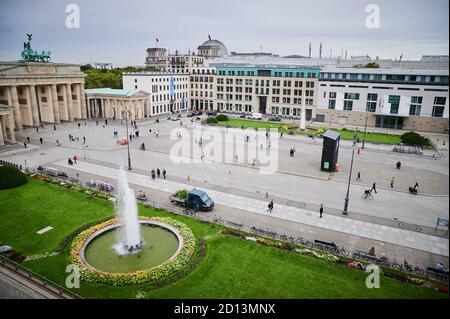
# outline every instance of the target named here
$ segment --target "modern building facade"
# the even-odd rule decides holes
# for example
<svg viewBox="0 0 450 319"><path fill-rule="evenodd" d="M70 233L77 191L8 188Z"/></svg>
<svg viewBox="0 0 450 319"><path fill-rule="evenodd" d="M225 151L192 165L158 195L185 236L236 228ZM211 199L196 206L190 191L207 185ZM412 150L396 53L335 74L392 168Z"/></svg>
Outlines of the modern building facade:
<svg viewBox="0 0 450 319"><path fill-rule="evenodd" d="M316 111L318 91L318 85L320 69L316 67L288 66L281 66L271 65L267 66L249 65L245 66L231 65L216 65L216 96L217 110L222 112L239 113L256 113L269 114L296 118L300 118L303 107L306 110L306 120L310 120L315 117Z"/></svg>
<svg viewBox="0 0 450 319"><path fill-rule="evenodd" d="M149 109L148 116L151 116L163 114L168 114L172 112L178 112L189 108L189 74L179 74L164 72L144 72L140 73L123 73L123 88L126 90L141 90L148 93L148 101Z"/></svg>
<svg viewBox="0 0 450 319"><path fill-rule="evenodd" d="M35 127L41 125L41 123L59 123L63 121L72 121L80 119L87 119L89 116L85 101L84 79L85 75L80 69L80 65L58 63L30 62L17 61L19 62L0 62L0 104L11 106L13 108L15 129L19 130L25 127Z"/></svg>
<svg viewBox="0 0 450 319"><path fill-rule="evenodd" d="M316 121L344 125L377 127L381 128L398 129L432 132L443 132L448 129L449 102L448 97L448 71L442 70L390 69L368 69L326 67L321 70L319 94Z"/></svg>
<svg viewBox="0 0 450 319"><path fill-rule="evenodd" d="M208 111L217 110L216 99L216 92L215 67L203 67L201 68L195 68L191 70L190 79L190 108L193 110L201 110Z"/></svg>

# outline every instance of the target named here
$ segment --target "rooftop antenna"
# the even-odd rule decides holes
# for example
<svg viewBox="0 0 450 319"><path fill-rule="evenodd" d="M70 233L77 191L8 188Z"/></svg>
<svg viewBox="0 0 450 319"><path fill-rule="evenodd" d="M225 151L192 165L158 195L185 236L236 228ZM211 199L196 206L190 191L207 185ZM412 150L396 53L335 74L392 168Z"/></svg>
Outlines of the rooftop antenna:
<svg viewBox="0 0 450 319"><path fill-rule="evenodd" d="M347 50L345 50L345 59L343 60L347 60Z"/></svg>
<svg viewBox="0 0 450 319"><path fill-rule="evenodd" d="M319 52L319 59L321 59L322 55L322 43L320 43Z"/></svg>
<svg viewBox="0 0 450 319"><path fill-rule="evenodd" d="M309 58L311 58L311 41L309 44Z"/></svg>

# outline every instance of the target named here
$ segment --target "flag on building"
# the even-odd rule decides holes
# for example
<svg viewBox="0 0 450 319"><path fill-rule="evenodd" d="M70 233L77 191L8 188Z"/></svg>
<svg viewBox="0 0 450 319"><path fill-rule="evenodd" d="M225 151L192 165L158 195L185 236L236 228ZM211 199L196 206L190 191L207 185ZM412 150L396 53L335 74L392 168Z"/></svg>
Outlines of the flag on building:
<svg viewBox="0 0 450 319"><path fill-rule="evenodd" d="M158 44L159 40L156 36L156 41Z"/></svg>
<svg viewBox="0 0 450 319"><path fill-rule="evenodd" d="M170 78L170 83L169 92L171 98L172 96L172 99L175 94L174 89L175 89L174 86L174 78L172 75Z"/></svg>
<svg viewBox="0 0 450 319"><path fill-rule="evenodd" d="M211 40L211 37L209 33L208 36L209 40Z"/></svg>

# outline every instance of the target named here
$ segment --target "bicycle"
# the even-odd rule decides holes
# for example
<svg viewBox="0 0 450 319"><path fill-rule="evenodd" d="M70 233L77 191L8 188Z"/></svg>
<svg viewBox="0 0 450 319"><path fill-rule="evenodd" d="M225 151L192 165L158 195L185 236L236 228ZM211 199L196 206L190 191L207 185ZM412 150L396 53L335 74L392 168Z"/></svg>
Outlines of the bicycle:
<svg viewBox="0 0 450 319"><path fill-rule="evenodd" d="M367 191L367 194L366 192L361 195L362 199L368 199L373 200L374 198L374 196L371 191Z"/></svg>
<svg viewBox="0 0 450 319"><path fill-rule="evenodd" d="M196 217L196 214L194 209L184 209L183 212L183 214L188 216L195 217Z"/></svg>

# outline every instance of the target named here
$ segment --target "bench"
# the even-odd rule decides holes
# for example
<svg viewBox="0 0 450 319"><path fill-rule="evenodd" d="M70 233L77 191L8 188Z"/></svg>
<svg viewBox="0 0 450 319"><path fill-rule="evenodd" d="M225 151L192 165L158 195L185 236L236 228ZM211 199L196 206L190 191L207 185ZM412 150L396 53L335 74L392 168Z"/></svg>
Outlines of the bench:
<svg viewBox="0 0 450 319"><path fill-rule="evenodd" d="M338 249L338 246L333 242L327 242L319 240L314 240L314 243L317 245L326 247L334 249Z"/></svg>
<svg viewBox="0 0 450 319"><path fill-rule="evenodd" d="M436 277L445 279L447 282L449 278L449 273L445 271L436 269L431 267L428 267L426 270L426 274L429 275L435 276Z"/></svg>
<svg viewBox="0 0 450 319"><path fill-rule="evenodd" d="M358 257L364 259L368 259L373 261L377 261L380 259L375 255L369 254L369 253L364 251L356 250L353 254L353 255L356 259Z"/></svg>

